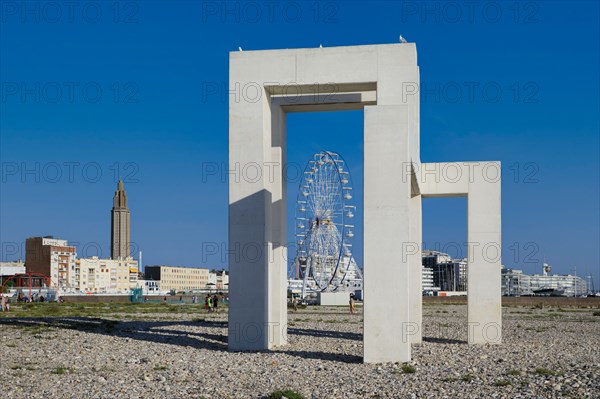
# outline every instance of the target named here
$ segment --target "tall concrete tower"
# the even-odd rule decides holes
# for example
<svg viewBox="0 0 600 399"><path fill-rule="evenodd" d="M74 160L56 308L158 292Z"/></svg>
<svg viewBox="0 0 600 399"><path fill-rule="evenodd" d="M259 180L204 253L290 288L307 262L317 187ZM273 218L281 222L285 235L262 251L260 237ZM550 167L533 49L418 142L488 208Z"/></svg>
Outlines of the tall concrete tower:
<svg viewBox="0 0 600 399"><path fill-rule="evenodd" d="M111 225L111 259L126 258L130 256L130 212L127 206L127 197L124 188L123 182L120 180L118 183L118 188L113 197L113 207L111 213L112 218Z"/></svg>

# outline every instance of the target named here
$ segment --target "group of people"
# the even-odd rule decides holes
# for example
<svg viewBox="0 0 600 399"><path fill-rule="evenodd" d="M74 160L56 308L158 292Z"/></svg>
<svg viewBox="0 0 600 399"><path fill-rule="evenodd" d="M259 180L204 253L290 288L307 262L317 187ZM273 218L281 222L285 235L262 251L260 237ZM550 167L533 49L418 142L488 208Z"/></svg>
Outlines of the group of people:
<svg viewBox="0 0 600 399"><path fill-rule="evenodd" d="M210 312L217 312L218 308L219 298L216 294L212 296L210 295L206 295L205 300L205 309L207 309L209 313Z"/></svg>
<svg viewBox="0 0 600 399"><path fill-rule="evenodd" d="M17 302L31 303L32 302L44 302L47 300L46 299L43 295L33 294L30 296L24 295L20 291L17 297Z"/></svg>
<svg viewBox="0 0 600 399"><path fill-rule="evenodd" d="M25 295L21 292L17 295L16 302L21 303L44 302L46 302L46 298L42 295L34 294L30 296ZM10 310L10 301L8 296L0 294L0 309L2 312Z"/></svg>

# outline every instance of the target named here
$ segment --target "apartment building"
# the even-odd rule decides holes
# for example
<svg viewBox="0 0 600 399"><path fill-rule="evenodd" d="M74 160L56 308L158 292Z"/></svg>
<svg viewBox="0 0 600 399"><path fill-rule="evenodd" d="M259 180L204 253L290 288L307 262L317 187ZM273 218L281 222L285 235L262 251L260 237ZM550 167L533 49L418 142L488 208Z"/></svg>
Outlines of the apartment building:
<svg viewBox="0 0 600 399"><path fill-rule="evenodd" d="M145 266L145 280L150 280L159 281L161 291L188 292L194 290L207 288L209 281L209 269L176 266L156 265L154 266Z"/></svg>
<svg viewBox="0 0 600 399"><path fill-rule="evenodd" d="M91 293L127 293L130 289L138 287L138 262L130 258L124 259L103 259L96 257L86 258L77 259L75 265L76 287L76 291Z"/></svg>
<svg viewBox="0 0 600 399"><path fill-rule="evenodd" d="M26 271L40 274L50 277L53 283L62 291L74 291L76 287L75 274L76 249L72 246L69 246L67 240L56 239L51 236L43 237L31 237L26 239L26 257L25 261Z"/></svg>

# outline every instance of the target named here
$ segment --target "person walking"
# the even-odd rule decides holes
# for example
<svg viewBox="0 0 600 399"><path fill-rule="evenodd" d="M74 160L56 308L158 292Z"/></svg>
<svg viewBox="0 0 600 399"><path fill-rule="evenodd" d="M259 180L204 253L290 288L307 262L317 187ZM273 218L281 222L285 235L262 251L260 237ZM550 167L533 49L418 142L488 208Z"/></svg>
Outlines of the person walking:
<svg viewBox="0 0 600 399"><path fill-rule="evenodd" d="M356 313L355 304L354 294L351 293L349 298L350 312L351 314L355 314Z"/></svg>
<svg viewBox="0 0 600 399"><path fill-rule="evenodd" d="M294 312L297 312L298 310L298 305L297 301L298 302L296 297L292 294L292 304Z"/></svg>
<svg viewBox="0 0 600 399"><path fill-rule="evenodd" d="M213 307L215 312L217 312L218 308L218 304L219 300L218 296L215 294L212 299L213 303Z"/></svg>

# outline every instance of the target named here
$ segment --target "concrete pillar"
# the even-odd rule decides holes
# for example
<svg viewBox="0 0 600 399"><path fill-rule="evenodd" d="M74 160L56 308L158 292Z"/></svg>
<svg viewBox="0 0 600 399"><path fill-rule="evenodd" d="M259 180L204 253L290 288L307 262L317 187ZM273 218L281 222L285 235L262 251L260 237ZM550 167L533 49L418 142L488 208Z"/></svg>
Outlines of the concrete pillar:
<svg viewBox="0 0 600 399"><path fill-rule="evenodd" d="M384 171L401 171L404 164L409 161L408 136L408 108L404 105L365 107L364 122L364 335L364 363L393 362L405 362L411 359L410 339L405 328L410 328L409 309L409 263L407 258L403 256L403 246L410 242L410 179L394 178Z"/></svg>
<svg viewBox="0 0 600 399"><path fill-rule="evenodd" d="M271 240L273 252L269 267L269 283L270 291L266 293L270 297L268 301L269 313L269 348L287 344L287 249L286 245L287 239L287 184L284 171L286 163L286 113L278 106L271 105L272 136L271 165L265 166L266 177L271 185L272 199L272 236Z"/></svg>
<svg viewBox="0 0 600 399"><path fill-rule="evenodd" d="M268 107L268 99L264 98L258 102L240 101L230 97L229 152L229 233L228 258L230 274L229 286L230 290L229 301L228 349L235 351L265 350L271 348L274 342L272 325L273 301L276 295L273 291L273 269L268 257L272 253L273 217L273 188L266 175L265 168L272 160L272 141L270 116L265 117L264 107ZM236 84L232 79L231 86Z"/></svg>
<svg viewBox="0 0 600 399"><path fill-rule="evenodd" d="M500 343L502 338L501 279L501 185L500 162L473 163L470 183L469 183L467 212L468 220L468 330L468 342L471 344Z"/></svg>
<svg viewBox="0 0 600 399"><path fill-rule="evenodd" d="M284 174L286 139L285 114L281 108L272 104L270 98L266 97L257 103L239 103L234 101L230 106L230 137L229 234L230 302L228 346L230 350L263 350L286 344L287 314L286 282L287 278L287 253L286 242L287 228L286 185Z"/></svg>
<svg viewBox="0 0 600 399"><path fill-rule="evenodd" d="M411 325L411 336L410 334L411 343L416 344L422 343L422 258L421 254L422 240L422 200L421 195L413 195L410 201L410 242L414 249L407 250L407 254L409 261L410 272L409 275L410 279L409 292L410 297L409 302L410 309L409 310Z"/></svg>

